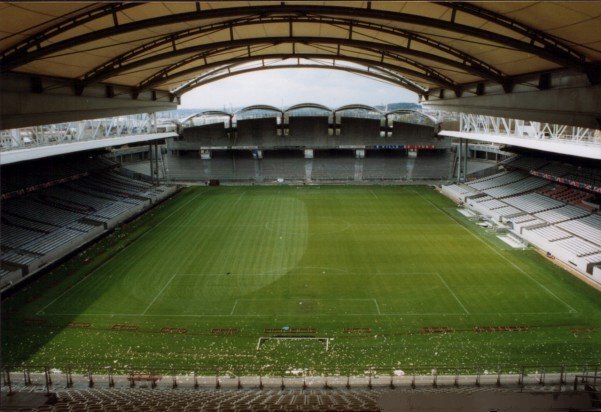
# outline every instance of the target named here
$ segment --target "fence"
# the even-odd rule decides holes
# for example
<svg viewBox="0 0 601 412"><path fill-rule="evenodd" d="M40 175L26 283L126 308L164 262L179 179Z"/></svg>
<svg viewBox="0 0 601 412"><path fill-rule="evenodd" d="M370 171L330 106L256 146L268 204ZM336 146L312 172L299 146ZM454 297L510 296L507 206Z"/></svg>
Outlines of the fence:
<svg viewBox="0 0 601 412"><path fill-rule="evenodd" d="M124 388L145 387L166 389L171 388L215 388L240 389L244 388L315 389L333 389L412 388L437 387L454 388L474 386L507 387L522 389L526 387L557 385L576 390L597 386L601 380L601 364L585 365L499 365L488 367L480 365L468 366L453 366L411 365L403 371L398 366L361 368L356 365L353 370L365 369L363 373L345 373L340 370L329 370L318 373L309 369L287 370L271 369L248 375L239 375L210 366L190 367L190 371L185 373L180 369L170 369L146 367L132 367L127 370L116 370L109 366L102 368L84 367L56 369L45 366L5 366L2 371L2 383L9 393L16 387L31 387L44 388L48 393L53 387L76 388Z"/></svg>

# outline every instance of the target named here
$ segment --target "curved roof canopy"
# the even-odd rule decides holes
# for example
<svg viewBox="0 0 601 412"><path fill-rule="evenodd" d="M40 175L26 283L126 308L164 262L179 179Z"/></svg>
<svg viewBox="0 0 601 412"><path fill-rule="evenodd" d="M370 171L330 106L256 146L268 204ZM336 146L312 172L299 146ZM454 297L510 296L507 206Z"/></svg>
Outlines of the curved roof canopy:
<svg viewBox="0 0 601 412"><path fill-rule="evenodd" d="M322 111L324 111L330 114L332 113L332 109L324 105L318 103L306 102L305 102L288 107L284 112L285 113L289 113L305 109L312 109Z"/></svg>
<svg viewBox="0 0 601 412"><path fill-rule="evenodd" d="M170 91L177 96L194 87L245 72L277 67L325 67L368 76L405 87L421 95L428 95L432 89L451 89L460 94L464 85L485 81L497 83L508 89L523 74L568 69L586 73L592 84L599 81L601 54L601 2L381 2L377 1L233 2L136 2L115 3L77 2L53 3L0 3L2 18L0 45L2 51L0 63L3 72L17 72L73 80L77 90L97 82L130 87L137 93L149 90Z"/></svg>
<svg viewBox="0 0 601 412"><path fill-rule="evenodd" d="M178 121L178 123L183 124L184 124L190 121L195 118L200 117L226 117L230 118L233 117L233 114L224 111L216 110L208 110L197 113L195 113L184 118Z"/></svg>
<svg viewBox="0 0 601 412"><path fill-rule="evenodd" d="M340 107L334 110L336 111L333 112L338 113L343 111L354 110L360 110L368 112L374 112L382 115L385 113L380 110L372 106L361 104L349 104Z"/></svg>

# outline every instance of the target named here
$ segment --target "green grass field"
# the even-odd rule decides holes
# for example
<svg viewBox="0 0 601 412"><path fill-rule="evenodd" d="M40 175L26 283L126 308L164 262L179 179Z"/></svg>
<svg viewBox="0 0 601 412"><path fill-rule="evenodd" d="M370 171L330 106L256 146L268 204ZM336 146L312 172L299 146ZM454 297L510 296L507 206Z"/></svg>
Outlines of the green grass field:
<svg viewBox="0 0 601 412"><path fill-rule="evenodd" d="M362 371L369 367L407 369L428 365L469 367L478 365L565 364L579 365L601 361L601 294L531 250L513 250L459 214L452 203L430 188L362 186L284 187L247 187L191 188L110 235L2 302L2 357L3 363L102 368L111 365L117 370L167 368L182 370L219 370L234 373L266 373L294 368L341 372ZM311 336L331 338L328 352L322 343L314 340L266 341L257 351L256 344L267 328L285 327L317 329ZM475 332L476 327L527 326L527 330ZM212 329L237 329L234 335L214 335ZM423 333L428 328L452 328L448 333ZM362 329L350 334L346 328Z"/></svg>

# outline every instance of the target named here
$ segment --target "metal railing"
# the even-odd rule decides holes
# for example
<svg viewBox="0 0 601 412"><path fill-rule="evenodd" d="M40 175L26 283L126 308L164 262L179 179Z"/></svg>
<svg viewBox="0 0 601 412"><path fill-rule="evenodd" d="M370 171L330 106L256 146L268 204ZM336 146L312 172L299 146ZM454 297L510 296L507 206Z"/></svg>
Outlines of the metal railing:
<svg viewBox="0 0 601 412"><path fill-rule="evenodd" d="M4 151L85 141L135 135L175 131L176 127L174 123L158 123L155 113L145 113L132 115L77 121L73 122L4 130L0 131L0 150Z"/></svg>
<svg viewBox="0 0 601 412"><path fill-rule="evenodd" d="M601 380L601 364L583 365L511 365L489 367L481 366L422 366L409 365L406 371L401 371L398 366L360 368L355 366L346 373L338 369L322 370L318 373L310 369L288 370L273 368L263 368L255 373L238 374L220 369L214 365L190 366L184 373L184 369L141 367L116 368L110 367L67 367L60 370L38 365L18 366L5 365L2 371L2 385L10 394L15 388L30 387L44 388L48 392L56 388L123 388L140 386L160 389L179 388L231 389L254 388L262 389L266 387L283 389L332 388L358 389L389 388L421 388L500 387L520 389L551 385L563 387L567 390L596 390Z"/></svg>

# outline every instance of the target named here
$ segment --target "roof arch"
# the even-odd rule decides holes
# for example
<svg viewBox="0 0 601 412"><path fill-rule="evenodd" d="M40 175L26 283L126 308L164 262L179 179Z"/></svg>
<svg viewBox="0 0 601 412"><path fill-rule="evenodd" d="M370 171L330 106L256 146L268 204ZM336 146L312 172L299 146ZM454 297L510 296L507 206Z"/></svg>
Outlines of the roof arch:
<svg viewBox="0 0 601 412"><path fill-rule="evenodd" d="M369 77L398 86L403 87L418 94L423 93L423 89L403 76L392 71L386 71L369 66L358 65L358 67L340 65L339 62L346 62L346 59L333 59L329 62L322 59L318 62L313 61L313 59L306 59L282 57L277 56L269 62L264 59L251 60L241 59L242 63L239 63L226 66L220 66L213 70L203 74L177 87L175 90L178 94L182 94L194 88L198 87L234 76L262 70L307 68L337 70L345 72ZM250 66L253 62L256 66ZM348 63L355 63L351 61Z"/></svg>
<svg viewBox="0 0 601 412"><path fill-rule="evenodd" d="M290 115L289 114L295 111L306 109L314 109L324 111L328 113L328 115L332 114L332 109L324 105L318 103L308 102L303 102L305 103L301 103L293 105L284 110L284 114Z"/></svg>
<svg viewBox="0 0 601 412"><path fill-rule="evenodd" d="M400 114L413 114L426 118L431 121L435 125L439 123L439 120L435 117L423 112L423 111L415 109L399 109L391 111L390 111L384 114L387 118L391 115Z"/></svg>
<svg viewBox="0 0 601 412"><path fill-rule="evenodd" d="M180 124L185 124L193 119L197 117L209 116L222 117L227 117L231 119L233 116L233 114L224 111L216 110L208 110L196 113L195 113L184 118L179 121Z"/></svg>
<svg viewBox="0 0 601 412"><path fill-rule="evenodd" d="M271 105L261 104L256 104L258 105L253 105L245 107L237 111L234 115L237 116L241 114L247 113L251 111L257 111L255 110L273 112L281 114L283 114L283 110Z"/></svg>
<svg viewBox="0 0 601 412"><path fill-rule="evenodd" d="M58 8L42 3L6 4L2 11L5 20L15 23L3 28L6 34L0 41L0 66L3 73L22 73L72 80L77 93L98 82L121 87L131 87L134 94L148 90L173 92L177 97L182 85L205 84L190 82L222 66L227 67L246 59L257 62L264 55L286 57L321 55L332 60L351 61L362 67L365 75L404 78L404 85L425 96L434 90L449 89L459 95L471 85L485 81L500 84L507 93L522 75L567 69L586 74L591 84L601 82L601 50L594 45L601 44L601 3L567 7L555 3L533 2L525 6L509 2L391 2L377 1L344 3L333 1L314 3L270 3L251 1L247 2L173 2L67 3Z"/></svg>
<svg viewBox="0 0 601 412"><path fill-rule="evenodd" d="M369 112L374 112L382 115L383 117L384 113L382 111L372 106L367 105L363 104L349 104L340 107L334 110L335 115L336 114L342 111L353 110L361 110Z"/></svg>

